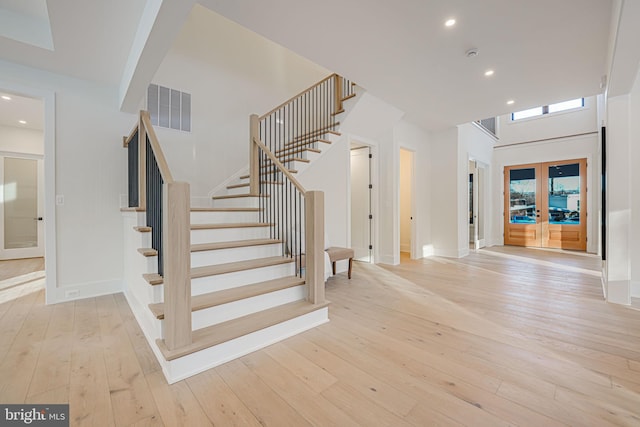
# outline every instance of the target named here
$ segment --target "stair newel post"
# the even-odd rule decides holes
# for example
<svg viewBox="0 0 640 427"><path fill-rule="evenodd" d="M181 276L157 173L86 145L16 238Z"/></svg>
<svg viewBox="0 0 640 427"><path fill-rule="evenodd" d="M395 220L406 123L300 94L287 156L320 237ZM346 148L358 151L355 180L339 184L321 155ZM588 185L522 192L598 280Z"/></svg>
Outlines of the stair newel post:
<svg viewBox="0 0 640 427"><path fill-rule="evenodd" d="M304 196L305 200L305 248L306 268L305 279L308 285L308 301L314 304L319 304L325 302L324 271L324 192L320 191L307 191Z"/></svg>
<svg viewBox="0 0 640 427"><path fill-rule="evenodd" d="M190 191L189 184L184 182L173 182L163 185L163 230L163 246L165 251L164 262L164 302L165 308L164 337L166 346L170 350L190 345L192 341L190 255Z"/></svg>
<svg viewBox="0 0 640 427"><path fill-rule="evenodd" d="M343 93L343 84L342 80L343 78L339 75L335 74L334 77L334 114L337 114L343 111L342 105Z"/></svg>
<svg viewBox="0 0 640 427"><path fill-rule="evenodd" d="M253 195L259 195L259 182L260 178L259 161L259 147L253 142L260 139L259 130L259 117L255 114L250 116L250 156L250 167L249 165L250 184L249 193Z"/></svg>
<svg viewBox="0 0 640 427"><path fill-rule="evenodd" d="M139 190L138 196L139 202L137 207L143 210L146 209L146 160L147 138L147 133L143 118L144 114L148 112L141 111L139 116L138 129L138 182Z"/></svg>

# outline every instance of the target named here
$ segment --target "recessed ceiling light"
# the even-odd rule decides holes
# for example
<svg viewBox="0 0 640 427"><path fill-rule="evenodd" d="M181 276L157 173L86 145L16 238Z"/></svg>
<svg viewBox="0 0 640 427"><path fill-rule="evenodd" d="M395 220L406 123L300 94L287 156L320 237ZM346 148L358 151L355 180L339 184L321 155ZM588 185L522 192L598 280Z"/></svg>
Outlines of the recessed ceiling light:
<svg viewBox="0 0 640 427"><path fill-rule="evenodd" d="M492 69L488 70L483 74L486 76L490 76L494 75L494 70L490 70Z"/></svg>
<svg viewBox="0 0 640 427"><path fill-rule="evenodd" d="M448 19L445 23L446 28L447 27L451 27L455 25L456 21L455 19L451 18L452 19Z"/></svg>
<svg viewBox="0 0 640 427"><path fill-rule="evenodd" d="M4 95L1 98L4 100L10 101L12 98L10 96Z"/></svg>
<svg viewBox="0 0 640 427"><path fill-rule="evenodd" d="M24 120L19 120L19 123L23 125L27 124L28 123Z"/></svg>
<svg viewBox="0 0 640 427"><path fill-rule="evenodd" d="M512 105L516 102L513 100L509 100L505 103L507 103L507 105Z"/></svg>

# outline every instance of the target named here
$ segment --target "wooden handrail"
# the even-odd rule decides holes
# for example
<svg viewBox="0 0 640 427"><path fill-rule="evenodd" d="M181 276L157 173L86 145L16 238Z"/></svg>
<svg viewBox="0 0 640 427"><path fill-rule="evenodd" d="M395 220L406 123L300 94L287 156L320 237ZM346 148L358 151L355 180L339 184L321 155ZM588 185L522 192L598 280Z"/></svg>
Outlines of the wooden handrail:
<svg viewBox="0 0 640 427"><path fill-rule="evenodd" d="M259 117L259 120L262 120L278 110L291 102L302 95L332 78L339 76L335 72L322 80L314 84L276 107L265 114Z"/></svg>
<svg viewBox="0 0 640 427"><path fill-rule="evenodd" d="M162 176L166 184L175 182L169 169L168 164L165 158L154 129L151 123L149 111L141 111L141 120L148 135L150 144L153 151Z"/></svg>
<svg viewBox="0 0 640 427"><path fill-rule="evenodd" d="M139 129L139 125L137 122L136 124L131 131L128 136L123 136L123 147L125 147L126 148L133 138L136 133Z"/></svg>
<svg viewBox="0 0 640 427"><path fill-rule="evenodd" d="M282 164L268 148L259 138L254 137L253 141L267 156L273 163L291 182L303 195L306 194L306 190L302 186L294 177Z"/></svg>

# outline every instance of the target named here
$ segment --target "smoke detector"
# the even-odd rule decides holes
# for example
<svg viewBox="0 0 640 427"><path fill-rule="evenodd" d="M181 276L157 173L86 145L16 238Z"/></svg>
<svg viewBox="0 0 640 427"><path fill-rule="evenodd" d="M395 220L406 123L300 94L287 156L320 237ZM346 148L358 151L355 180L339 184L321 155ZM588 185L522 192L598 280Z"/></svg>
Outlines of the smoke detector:
<svg viewBox="0 0 640 427"><path fill-rule="evenodd" d="M472 48L465 52L466 57L471 58L476 57L479 53L477 48Z"/></svg>

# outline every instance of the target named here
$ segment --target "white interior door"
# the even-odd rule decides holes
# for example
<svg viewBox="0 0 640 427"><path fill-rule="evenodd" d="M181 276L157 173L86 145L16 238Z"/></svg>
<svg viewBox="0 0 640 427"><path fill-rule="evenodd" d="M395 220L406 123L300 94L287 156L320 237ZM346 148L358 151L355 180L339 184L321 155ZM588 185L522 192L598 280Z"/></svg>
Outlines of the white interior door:
<svg viewBox="0 0 640 427"><path fill-rule="evenodd" d="M360 261L371 262L371 235L372 231L371 222L371 200L370 177L370 147L360 147L351 150L351 246L355 254L355 259Z"/></svg>
<svg viewBox="0 0 640 427"><path fill-rule="evenodd" d="M0 156L0 260L38 257L42 257L44 253L44 228L43 213L44 187L43 160L15 155Z"/></svg>

